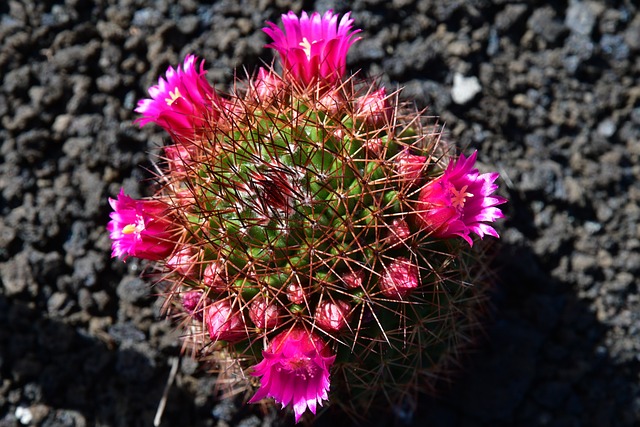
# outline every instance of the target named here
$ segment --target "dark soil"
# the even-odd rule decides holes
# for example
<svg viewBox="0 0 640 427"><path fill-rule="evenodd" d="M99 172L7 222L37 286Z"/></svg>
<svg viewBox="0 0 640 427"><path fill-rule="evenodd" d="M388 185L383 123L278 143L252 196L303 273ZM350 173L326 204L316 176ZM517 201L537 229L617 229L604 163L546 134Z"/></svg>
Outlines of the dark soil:
<svg viewBox="0 0 640 427"><path fill-rule="evenodd" d="M215 397L214 380L187 357L181 358L177 331L160 317L160 306L147 282L137 278L144 265L132 260L126 263L110 259L110 241L105 230L109 212L107 198L116 196L121 185L135 197L147 192L149 157L167 136L158 128L133 126L135 103L166 69L191 52L207 59L210 80L222 92L233 84L235 66L240 76L273 58L260 27L290 9L351 11L364 37L350 52L349 66L380 78L391 88L405 86L403 95L446 121L448 137L468 154L478 148L482 170L499 170L508 219L501 223L494 317L479 348L453 386L438 399L424 397L416 410L392 407L395 418L377 420L376 425L455 426L640 426L640 204L640 9L633 0L589 1L422 0L314 1L223 0L209 6L193 0L10 0L0 2L0 419L0 426L151 426L175 359L180 365L162 417L162 426L288 425L293 418ZM320 425L339 425L342 418L330 414L320 420Z"/></svg>

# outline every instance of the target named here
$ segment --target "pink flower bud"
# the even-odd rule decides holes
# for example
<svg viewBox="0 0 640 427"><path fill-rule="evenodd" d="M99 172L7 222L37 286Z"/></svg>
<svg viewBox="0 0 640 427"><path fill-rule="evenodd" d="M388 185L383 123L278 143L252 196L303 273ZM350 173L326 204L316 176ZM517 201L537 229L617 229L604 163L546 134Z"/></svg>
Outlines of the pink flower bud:
<svg viewBox="0 0 640 427"><path fill-rule="evenodd" d="M297 284L292 283L287 286L286 291L287 298L294 304L304 304L304 296L305 294L303 288Z"/></svg>
<svg viewBox="0 0 640 427"><path fill-rule="evenodd" d="M186 247L179 250L170 257L166 262L167 267L177 273L181 275L186 277L190 276L196 272L196 262L193 251L191 248Z"/></svg>
<svg viewBox="0 0 640 427"><path fill-rule="evenodd" d="M223 340L232 342L241 340L247 337L247 333L244 321L242 315L239 311L233 309L229 300L221 300L213 303L206 308L204 318L211 340L215 341L219 340Z"/></svg>
<svg viewBox="0 0 640 427"><path fill-rule="evenodd" d="M262 329L272 329L277 327L280 322L280 310L276 304L268 302L264 296L261 295L254 298L249 307L249 317L257 328Z"/></svg>
<svg viewBox="0 0 640 427"><path fill-rule="evenodd" d="M350 307L348 303L339 300L337 301L322 301L316 309L314 318L317 325L322 329L329 331L338 331L346 326L347 326Z"/></svg>
<svg viewBox="0 0 640 427"><path fill-rule="evenodd" d="M403 218L397 218L393 220L391 225L388 229L388 237L387 237L389 245L393 246L401 243L405 241L411 236L411 232L407 223Z"/></svg>
<svg viewBox="0 0 640 427"><path fill-rule="evenodd" d="M339 111L341 106L344 102L341 95L336 91L331 90L325 93L316 103L316 107L321 111L327 112L331 114L335 114Z"/></svg>
<svg viewBox="0 0 640 427"><path fill-rule="evenodd" d="M203 317L203 313L204 307L210 303L209 299L205 297L202 291L194 290L183 293L181 297L182 301L182 305L185 311L191 315L197 320L202 321Z"/></svg>
<svg viewBox="0 0 640 427"><path fill-rule="evenodd" d="M386 123L391 112L384 86L383 88L377 90L369 93L356 99L356 108L355 117L371 125L381 125Z"/></svg>
<svg viewBox="0 0 640 427"><path fill-rule="evenodd" d="M268 102L276 98L283 86L283 82L276 74L262 67L260 67L250 92L256 100L261 101Z"/></svg>
<svg viewBox="0 0 640 427"><path fill-rule="evenodd" d="M364 275L362 269L357 271L350 271L344 274L341 278L342 282L347 288L352 289L361 288L363 283Z"/></svg>
<svg viewBox="0 0 640 427"><path fill-rule="evenodd" d="M194 162L194 157L196 150L195 144L184 144L180 143L167 146L164 147L164 151L170 171L181 175L188 171Z"/></svg>
<svg viewBox="0 0 640 427"><path fill-rule="evenodd" d="M380 138L371 138L364 141L364 147L371 152L377 155L381 153L383 146L383 140Z"/></svg>
<svg viewBox="0 0 640 427"><path fill-rule="evenodd" d="M409 259L401 257L395 260L389 265L385 269L379 281L379 286L383 294L389 298L398 299L403 299L419 286L419 273L417 265L413 264Z"/></svg>
<svg viewBox="0 0 640 427"><path fill-rule="evenodd" d="M422 176L423 170L428 157L422 156L414 155L409 152L409 149L405 148L395 157L394 161L395 161L394 165L400 181L411 185L419 180Z"/></svg>
<svg viewBox="0 0 640 427"><path fill-rule="evenodd" d="M211 261L206 267L204 271L202 280L204 285L211 288L216 291L223 291L227 289L227 284L222 276L223 272L221 265L218 261Z"/></svg>

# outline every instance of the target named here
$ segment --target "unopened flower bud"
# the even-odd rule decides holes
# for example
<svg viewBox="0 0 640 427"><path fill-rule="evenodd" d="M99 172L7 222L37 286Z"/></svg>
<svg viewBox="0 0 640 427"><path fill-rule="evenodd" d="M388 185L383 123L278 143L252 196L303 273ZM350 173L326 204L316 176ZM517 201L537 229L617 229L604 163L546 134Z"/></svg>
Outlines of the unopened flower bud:
<svg viewBox="0 0 640 427"><path fill-rule="evenodd" d="M262 329L272 329L278 326L280 319L280 311L278 307L275 303L269 302L267 300L264 296L260 295L252 301L249 307L249 317L257 328Z"/></svg>
<svg viewBox="0 0 640 427"><path fill-rule="evenodd" d="M404 149L396 156L394 165L401 182L405 182L410 185L416 182L421 178L425 164L428 157L411 154L408 149Z"/></svg>
<svg viewBox="0 0 640 427"><path fill-rule="evenodd" d="M206 308L204 318L211 340L215 341L219 340L232 341L237 341L246 338L247 334L244 321L241 313L233 308L228 300L221 300L215 302Z"/></svg>
<svg viewBox="0 0 640 427"><path fill-rule="evenodd" d="M195 265L193 251L189 248L186 247L179 250L175 253L167 260L166 265L172 270L183 276L188 276L192 275L195 271Z"/></svg>
<svg viewBox="0 0 640 427"><path fill-rule="evenodd" d="M380 125L386 122L390 113L390 108L385 89L382 88L360 97L356 101L356 110L355 117L371 125Z"/></svg>
<svg viewBox="0 0 640 427"><path fill-rule="evenodd" d="M222 276L222 270L219 261L213 261L207 265L204 271L202 280L204 285L211 288L216 291L223 291L227 289L227 285Z"/></svg>
<svg viewBox="0 0 640 427"><path fill-rule="evenodd" d="M401 299L410 294L413 290L417 288L419 284L419 277L418 266L414 264L407 258L400 257L387 266L380 279L379 284L381 290L384 295L390 298L397 299Z"/></svg>
<svg viewBox="0 0 640 427"><path fill-rule="evenodd" d="M184 293L181 297L182 301L182 305L185 311L191 315L200 322L203 318L203 308L207 304L209 300L204 296L203 292L197 290L193 290Z"/></svg>
<svg viewBox="0 0 640 427"><path fill-rule="evenodd" d="M304 304L304 291L300 285L291 283L287 286L286 291L287 298L294 304Z"/></svg>
<svg viewBox="0 0 640 427"><path fill-rule="evenodd" d="M317 307L314 318L317 325L322 329L329 331L337 331L343 328L347 325L350 308L349 304L343 301L324 301Z"/></svg>

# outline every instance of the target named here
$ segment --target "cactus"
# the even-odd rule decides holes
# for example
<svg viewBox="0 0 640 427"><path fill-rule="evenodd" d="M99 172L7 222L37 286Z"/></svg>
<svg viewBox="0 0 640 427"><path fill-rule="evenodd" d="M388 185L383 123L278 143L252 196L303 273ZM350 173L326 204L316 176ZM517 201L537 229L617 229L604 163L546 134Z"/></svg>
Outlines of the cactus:
<svg viewBox="0 0 640 427"><path fill-rule="evenodd" d="M308 408L313 414L327 399L355 416L385 397L393 404L412 402L416 394L455 365L457 353L468 343L484 306L487 268L469 233L499 237L490 223L503 216L498 206L506 201L495 194L497 174L480 174L473 166L477 155L455 157L443 139L438 122L407 106L373 80L346 75L346 57L349 47L358 40L349 13L340 19L331 12L283 16L284 31L272 22L264 29L281 58L281 72L274 67L260 68L253 78L237 82L233 92L222 96L206 81L203 61L190 54L179 68L170 68L138 105L139 124L156 123L170 133L173 142L165 147L155 196L135 201L123 193L110 202L114 210L108 227L113 243L113 256L133 256L154 261L162 272L160 280L172 284L166 292L172 311L184 320L187 341L198 355L240 373L259 388L249 402L269 398L293 408L297 422Z"/></svg>

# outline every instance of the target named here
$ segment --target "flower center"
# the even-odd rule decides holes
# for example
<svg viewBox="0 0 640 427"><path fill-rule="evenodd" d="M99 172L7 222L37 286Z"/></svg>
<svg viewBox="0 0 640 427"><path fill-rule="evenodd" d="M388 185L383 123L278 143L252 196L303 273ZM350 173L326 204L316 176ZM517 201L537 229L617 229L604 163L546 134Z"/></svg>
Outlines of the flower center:
<svg viewBox="0 0 640 427"><path fill-rule="evenodd" d="M459 210L463 209L467 197L473 197L473 194L466 191L469 185L465 185L460 190L456 190L454 186L450 189L452 200L452 206Z"/></svg>
<svg viewBox="0 0 640 427"><path fill-rule="evenodd" d="M308 61L311 57L311 46L317 42L318 41L309 42L309 40L305 37L303 37L303 40L299 44L303 49L306 55Z"/></svg>
<svg viewBox="0 0 640 427"><path fill-rule="evenodd" d="M122 233L126 235L133 234L139 235L141 232L145 230L145 227L144 220L140 215L136 215L136 222L132 224L127 225L122 228Z"/></svg>
<svg viewBox="0 0 640 427"><path fill-rule="evenodd" d="M289 371L294 375L302 379L302 380L306 380L309 378L313 378L318 370L318 367L313 363L312 363L310 357L304 357L294 358L290 359L284 362L284 368Z"/></svg>
<svg viewBox="0 0 640 427"><path fill-rule="evenodd" d="M165 98L165 102L166 102L168 106L172 106L175 101L182 97L182 95L181 95L178 87L176 87L174 92L170 91L169 94L170 98Z"/></svg>

